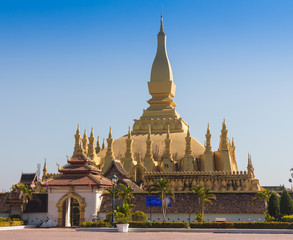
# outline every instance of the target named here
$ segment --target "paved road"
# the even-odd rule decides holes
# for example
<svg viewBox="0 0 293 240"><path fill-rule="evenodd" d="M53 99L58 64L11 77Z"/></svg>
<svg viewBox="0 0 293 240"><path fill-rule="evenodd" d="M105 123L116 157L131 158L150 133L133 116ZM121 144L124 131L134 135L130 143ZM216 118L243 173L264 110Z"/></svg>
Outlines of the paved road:
<svg viewBox="0 0 293 240"><path fill-rule="evenodd" d="M194 233L178 232L166 233L158 232L136 233L91 232L79 232L74 229L25 229L21 230L0 231L0 240L68 240L89 240L93 239L98 240L113 240L111 239L123 240L181 240L189 239L196 240L236 240L249 240L253 239L262 240L292 240L293 238L292 234L239 234L209 233Z"/></svg>

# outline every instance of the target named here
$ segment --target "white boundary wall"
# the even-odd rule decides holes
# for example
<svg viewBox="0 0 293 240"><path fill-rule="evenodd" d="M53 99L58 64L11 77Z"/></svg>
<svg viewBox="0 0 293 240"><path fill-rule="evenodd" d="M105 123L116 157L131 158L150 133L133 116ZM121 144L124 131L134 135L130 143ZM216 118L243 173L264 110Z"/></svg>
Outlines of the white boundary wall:
<svg viewBox="0 0 293 240"><path fill-rule="evenodd" d="M226 222L261 222L265 221L265 217L264 214L205 214L205 219L202 221L207 222L216 222L216 218L222 218L226 219ZM194 213L190 214L182 213L183 214L178 213L176 214L172 213L168 214L167 212L167 216L168 222L197 222L195 218L196 218L196 214ZM147 214L149 219L155 222L162 222L163 218L162 213L155 213L149 214L150 213Z"/></svg>
<svg viewBox="0 0 293 240"><path fill-rule="evenodd" d="M228 222L264 222L265 218L264 214L205 214L205 217L204 222L216 222L216 218L225 218L227 223ZM178 214L171 213L167 214L167 221L170 222L185 222L189 223L193 222L197 222L195 218L197 214L193 213L192 214L182 213L176 213ZM147 213L149 219L154 222L161 222L163 221L163 217L162 213ZM106 216L107 213L100 213L99 212L98 217L101 220L105 220Z"/></svg>

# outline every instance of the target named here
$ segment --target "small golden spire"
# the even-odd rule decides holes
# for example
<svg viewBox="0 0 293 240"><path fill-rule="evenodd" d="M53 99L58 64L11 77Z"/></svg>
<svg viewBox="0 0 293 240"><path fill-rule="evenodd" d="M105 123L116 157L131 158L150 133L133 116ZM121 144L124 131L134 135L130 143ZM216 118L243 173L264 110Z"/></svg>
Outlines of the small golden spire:
<svg viewBox="0 0 293 240"><path fill-rule="evenodd" d="M79 124L78 125L75 136L75 143L73 155L80 154L84 153L83 152L83 150L81 146L81 137L80 133Z"/></svg>
<svg viewBox="0 0 293 240"><path fill-rule="evenodd" d="M210 127L208 122L207 133L208 134L210 134Z"/></svg>
<svg viewBox="0 0 293 240"><path fill-rule="evenodd" d="M113 141L111 128L110 126L109 137L107 139L107 149L106 154L104 160L103 172L104 171L106 171L110 165L112 161L114 161L115 157L114 159L113 145Z"/></svg>
<svg viewBox="0 0 293 240"><path fill-rule="evenodd" d="M208 124L207 131L205 136L206 136L205 146L206 150L205 148L205 153L210 153L212 152L211 141L211 135L210 131L209 122Z"/></svg>
<svg viewBox="0 0 293 240"><path fill-rule="evenodd" d="M222 124L222 130L226 130L226 128L225 117Z"/></svg>
<svg viewBox="0 0 293 240"><path fill-rule="evenodd" d="M102 149L102 150L105 149L105 138L103 138Z"/></svg>
<svg viewBox="0 0 293 240"><path fill-rule="evenodd" d="M160 28L160 32L164 32L163 23L163 10L161 7L161 21Z"/></svg>
<svg viewBox="0 0 293 240"><path fill-rule="evenodd" d="M131 139L131 127L129 125L128 138L129 139Z"/></svg>
<svg viewBox="0 0 293 240"><path fill-rule="evenodd" d="M83 137L82 142L82 147L85 154L87 155L88 151L87 146L88 140L86 130L85 128Z"/></svg>
<svg viewBox="0 0 293 240"><path fill-rule="evenodd" d="M190 131L190 127L188 124L188 127L187 136L185 137L186 143L185 156L183 157L188 157L192 156L191 143Z"/></svg>
<svg viewBox="0 0 293 240"><path fill-rule="evenodd" d="M146 139L150 140L151 138L151 125L149 124L148 138Z"/></svg>
<svg viewBox="0 0 293 240"><path fill-rule="evenodd" d="M91 127L91 130L90 137L94 137L93 127Z"/></svg>
<svg viewBox="0 0 293 240"><path fill-rule="evenodd" d="M220 139L219 149L220 151L222 150L226 150L224 151L228 150L228 136L227 138L228 131L226 127L225 118L224 119L222 125L222 127Z"/></svg>
<svg viewBox="0 0 293 240"><path fill-rule="evenodd" d="M248 167L252 167L252 162L250 153L248 153Z"/></svg>
<svg viewBox="0 0 293 240"><path fill-rule="evenodd" d="M85 128L83 138L86 139L87 139L87 135L86 130Z"/></svg>
<svg viewBox="0 0 293 240"><path fill-rule="evenodd" d="M44 161L44 165L43 170L46 170L47 172L46 159L45 157Z"/></svg>
<svg viewBox="0 0 293 240"><path fill-rule="evenodd" d="M94 144L95 146L95 139L93 130L93 126L91 129L91 133L89 139L88 148L87 152L88 150L88 155L93 161L96 156L96 150Z"/></svg>
<svg viewBox="0 0 293 240"><path fill-rule="evenodd" d="M131 173L133 169L134 165L134 162L132 148L133 140L131 138L131 129L129 125L128 137L125 139L126 143L126 147L125 156L123 160L123 166L125 170L129 173Z"/></svg>
<svg viewBox="0 0 293 240"><path fill-rule="evenodd" d="M45 158L44 162L43 173L42 180L43 182L46 177L47 175L47 169L46 162L46 158Z"/></svg>
<svg viewBox="0 0 293 240"><path fill-rule="evenodd" d="M169 126L168 124L167 135L165 141L165 157L166 159L170 159L172 158L171 155L171 144L172 140L170 138L170 131Z"/></svg>
<svg viewBox="0 0 293 240"><path fill-rule="evenodd" d="M96 149L96 153L99 153L101 151L100 144L99 135L97 138Z"/></svg>
<svg viewBox="0 0 293 240"><path fill-rule="evenodd" d="M170 129L168 124L167 133L167 139L170 139Z"/></svg>

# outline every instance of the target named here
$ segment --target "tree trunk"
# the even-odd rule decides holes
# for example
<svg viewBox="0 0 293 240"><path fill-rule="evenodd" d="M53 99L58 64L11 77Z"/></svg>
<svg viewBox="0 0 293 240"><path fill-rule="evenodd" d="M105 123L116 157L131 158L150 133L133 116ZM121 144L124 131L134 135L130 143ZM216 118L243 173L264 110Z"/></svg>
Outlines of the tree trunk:
<svg viewBox="0 0 293 240"><path fill-rule="evenodd" d="M166 222L166 209L164 201L164 197L162 193L161 200L162 198L162 204L163 218L164 220L162 221Z"/></svg>

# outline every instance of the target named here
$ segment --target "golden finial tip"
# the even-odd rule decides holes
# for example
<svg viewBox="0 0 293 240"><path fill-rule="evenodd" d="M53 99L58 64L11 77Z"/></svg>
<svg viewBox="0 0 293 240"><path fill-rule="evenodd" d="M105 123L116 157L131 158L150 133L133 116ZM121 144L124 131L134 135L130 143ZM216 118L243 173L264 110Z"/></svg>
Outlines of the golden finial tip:
<svg viewBox="0 0 293 240"><path fill-rule="evenodd" d="M163 10L161 7L161 19L160 32L164 32L163 23Z"/></svg>

